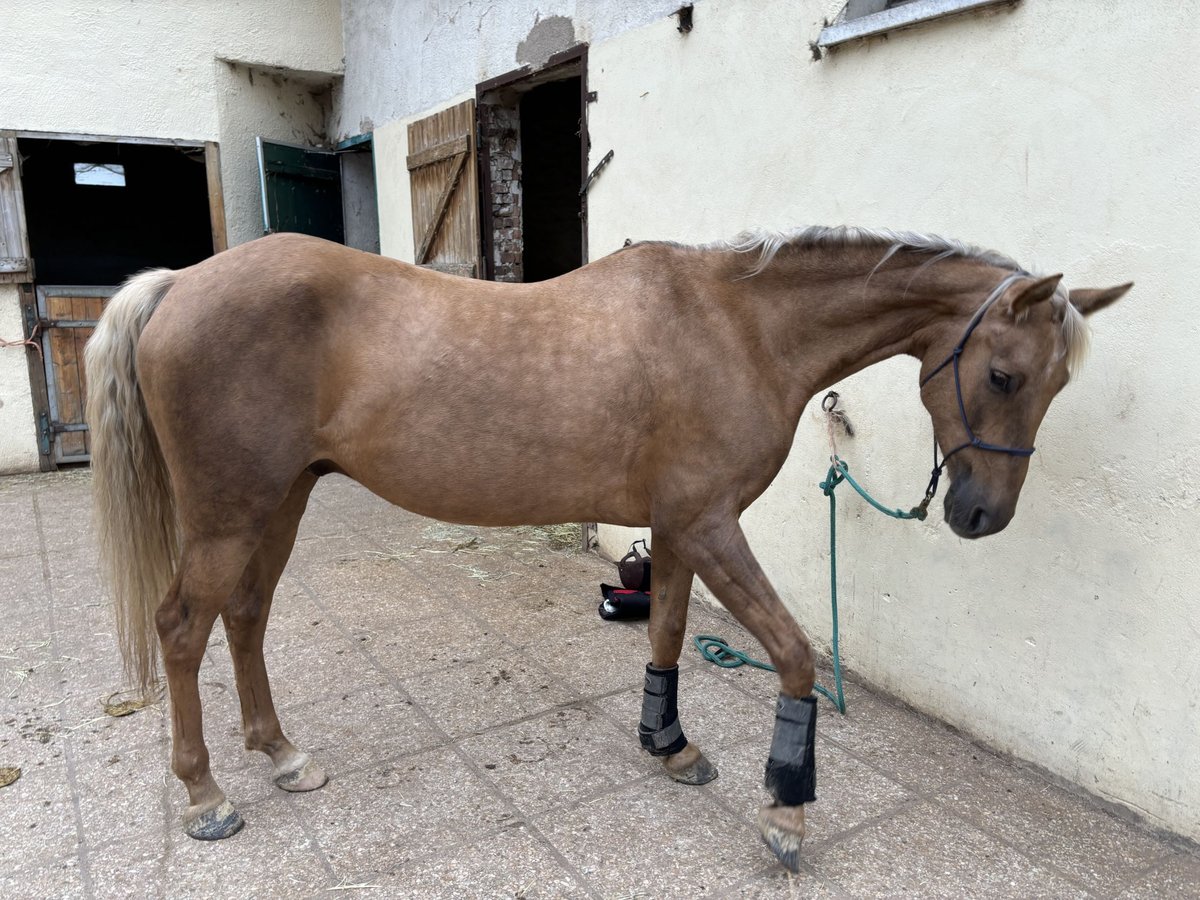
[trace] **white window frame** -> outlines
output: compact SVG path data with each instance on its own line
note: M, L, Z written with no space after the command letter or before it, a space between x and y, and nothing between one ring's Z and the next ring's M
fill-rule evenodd
M853 4L847 3L833 23L824 27L815 43L818 48L825 50L848 42L881 34L897 29L945 17L1001 4L1012 5L1020 0L910 0L910 2L852 18L846 18L847 9Z

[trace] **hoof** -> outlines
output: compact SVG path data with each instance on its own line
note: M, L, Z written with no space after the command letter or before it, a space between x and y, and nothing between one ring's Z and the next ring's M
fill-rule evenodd
M215 808L184 822L184 829L187 835L197 840L208 841L222 840L238 833L244 826L244 820L228 800L224 800Z
M763 806L759 811L757 821L763 840L785 868L794 874L799 871L801 846L805 832L804 819L804 806L789 807L779 806Z
M327 783L328 777L322 768L308 757L306 753L301 756L288 771L278 773L274 779L274 783L280 788L289 792L307 792L321 788Z
M695 745L689 743L683 750L678 753L664 758L664 767L671 778L680 783L691 785L703 785L715 779L718 774L717 768L711 763Z

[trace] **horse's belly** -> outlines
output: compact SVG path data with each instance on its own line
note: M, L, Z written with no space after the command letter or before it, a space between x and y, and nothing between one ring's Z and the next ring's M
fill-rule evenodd
M629 478L615 459L599 459L595 453L558 453L549 457L517 445L499 447L486 441L473 446L440 442L414 447L398 440L389 453L357 454L339 465L352 477L389 502L428 517L465 524L490 525L544 524L579 521L599 521L635 525L649 523L649 502L642 492L632 487Z

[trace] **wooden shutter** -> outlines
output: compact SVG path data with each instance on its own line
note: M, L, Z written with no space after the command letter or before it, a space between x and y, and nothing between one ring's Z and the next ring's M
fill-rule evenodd
M470 277L482 277L476 158L475 101L468 101L408 125L408 167L410 176L415 252L415 262L437 270Z
M0 136L0 282L26 282L34 280L26 233L24 205L20 176L20 161L16 137Z

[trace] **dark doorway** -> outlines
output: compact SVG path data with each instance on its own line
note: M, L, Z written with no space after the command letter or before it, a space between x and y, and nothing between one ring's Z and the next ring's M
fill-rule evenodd
M547 280L577 268L586 262L586 199L580 192L586 173L588 146L586 123L586 44L553 57L539 71L519 70L478 85L476 103L481 192L479 202L485 277L497 281L529 282Z
M24 138L17 143L22 157L22 177L27 227L36 280L40 284L71 285L116 285L142 269L160 266L180 268L199 262L213 253L205 148Z
M581 79L577 76L535 87L520 99L520 140L521 144L524 248L523 259L524 281L533 282L552 278L579 267L583 261L580 190L581 131L580 126Z

